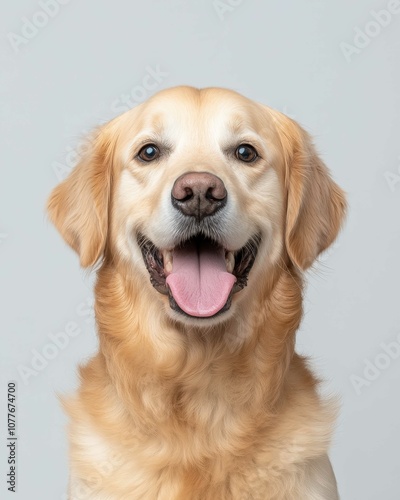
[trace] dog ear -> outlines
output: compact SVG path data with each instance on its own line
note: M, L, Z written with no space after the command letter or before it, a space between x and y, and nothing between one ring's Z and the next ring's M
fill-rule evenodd
M107 133L107 127L105 126L97 131L91 139L81 160L66 179L53 190L49 198L47 208L50 219L59 231L67 243L79 254L82 267L92 266L102 257L106 244L108 225L108 209L111 190L112 174L113 140L112 135Z
M310 267L319 254L330 246L338 235L346 213L346 201L344 192L332 179L329 171L318 155L310 137L296 122L277 112L273 112L285 155L285 182L287 198L285 241L288 254L291 260L299 269L304 270Z

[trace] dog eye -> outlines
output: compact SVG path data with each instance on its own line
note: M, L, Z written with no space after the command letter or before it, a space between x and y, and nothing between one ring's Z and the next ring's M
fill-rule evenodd
M235 154L236 158L244 162L250 163L254 161L258 158L258 154L255 148L252 146L248 144L242 144L236 149Z
M143 161L148 162L152 161L156 159L160 156L160 151L158 147L153 144L147 144L141 148L138 154L138 158Z

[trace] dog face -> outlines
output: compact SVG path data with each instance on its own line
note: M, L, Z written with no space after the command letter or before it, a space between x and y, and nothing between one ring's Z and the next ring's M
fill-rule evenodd
M171 318L184 323L208 326L228 319L262 284L275 267L290 263L300 271L309 267L321 251L328 247L337 235L345 210L343 193L330 177L326 168L316 154L308 136L296 123L279 113L228 90L180 87L161 92L145 103L115 119L101 128L93 140L91 150L66 180L53 191L48 207L51 218L69 244L79 253L82 266L93 265L104 256L106 260L125 263L144 288L149 288Z

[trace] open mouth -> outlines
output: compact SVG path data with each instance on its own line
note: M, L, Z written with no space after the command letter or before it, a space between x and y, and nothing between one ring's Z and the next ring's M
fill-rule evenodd
M254 263L261 238L257 235L253 237L240 249L234 252L227 250L217 242L200 234L184 241L172 249L159 249L149 240L142 235L138 235L138 241L146 267L149 273L151 283L158 292L169 296L170 307L174 310L191 317L202 318L210 318L227 311L230 307L233 294L241 290L246 286L249 273Z

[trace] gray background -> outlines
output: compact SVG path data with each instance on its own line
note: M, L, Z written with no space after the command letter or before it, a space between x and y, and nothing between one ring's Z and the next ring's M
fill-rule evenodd
M312 357L312 365L325 380L324 392L341 394L342 406L331 454L343 500L400 499L400 411L399 390L400 361L399 292L400 244L399 218L400 198L400 91L400 14L393 14L384 27L369 24L374 18L372 12L388 8L389 0L324 2L313 0L268 1L254 0L224 0L218 13L217 2L194 0L96 2L71 0L46 21L40 1L23 0L2 4L0 52L1 128L0 265L1 343L0 426L1 498L12 497L6 490L6 381L18 380L18 493L12 498L64 500L68 474L65 420L55 393L70 393L77 385L76 366L97 349L91 314L85 304L91 300L93 276L79 269L77 258L45 218L44 205L49 192L76 161L75 149L81 137L96 125L117 115L125 95L138 102L161 88L182 84L229 87L293 116L314 135L318 150L349 197L350 209L347 223L337 243L309 273L304 322L298 336L298 350ZM341 43L352 44L358 28L376 34L346 60ZM71 322L79 332L64 348L56 348L49 336L65 330ZM20 374L42 353L52 357L26 379ZM162 72L153 90L145 90L146 75L157 69ZM27 20L43 25L28 32L30 38L19 39ZM382 343L392 344L392 357L385 353ZM368 363L378 364L380 368L366 370Z

